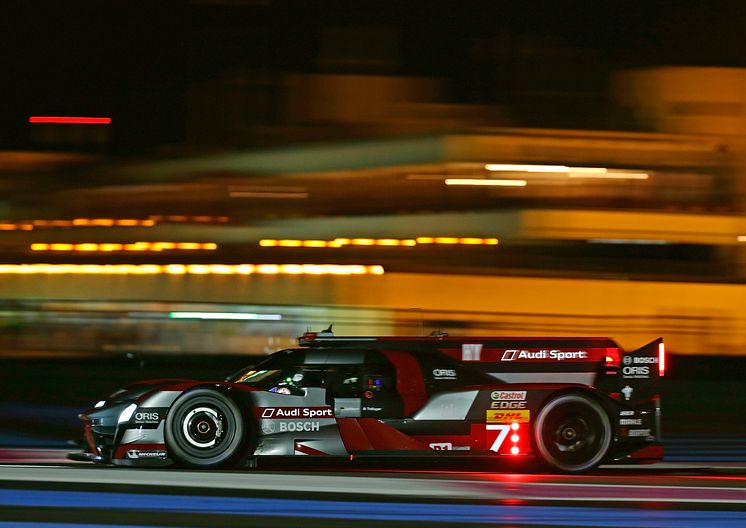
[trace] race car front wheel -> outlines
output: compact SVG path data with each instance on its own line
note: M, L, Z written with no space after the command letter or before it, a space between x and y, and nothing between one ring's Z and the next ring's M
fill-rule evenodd
M551 399L539 412L534 425L533 437L536 452L545 464L560 471L574 473L586 471L595 467L603 460L611 444L612 432L610 421L607 414L598 402L587 396L580 394L564 394Z
M176 462L188 466L198 468L208 468L229 465L235 462L243 442L245 428L239 408L231 399L221 393L211 389L198 389L186 393L176 401L167 416L165 431L167 449Z

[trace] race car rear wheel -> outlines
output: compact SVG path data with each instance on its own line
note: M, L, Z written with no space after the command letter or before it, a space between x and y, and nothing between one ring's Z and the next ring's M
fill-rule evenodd
M188 392L176 401L167 416L165 434L167 449L176 462L188 466L198 468L208 468L229 465L235 462L243 443L245 427L239 407L229 398L216 390L203 388Z
M611 444L612 430L608 415L599 403L587 396L580 394L564 394L551 399L539 412L534 425L533 437L536 453L545 464L560 471L574 473L586 471L596 467L604 458Z

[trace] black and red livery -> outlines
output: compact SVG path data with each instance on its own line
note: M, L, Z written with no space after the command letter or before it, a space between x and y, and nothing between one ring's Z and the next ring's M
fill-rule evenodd
M252 466L262 457L317 456L350 458L392 456L485 457L498 460L535 461L555 471L584 472L604 463L650 463L662 460L661 411L658 381L665 371L665 353L662 338L627 354L611 339L582 337L536 338L483 337L339 337L329 331L303 334L297 347L276 352L258 364L235 373L223 381L208 382L177 379L149 380L113 394L82 415L88 451L70 457L114 465L143 466L179 465L200 468Z

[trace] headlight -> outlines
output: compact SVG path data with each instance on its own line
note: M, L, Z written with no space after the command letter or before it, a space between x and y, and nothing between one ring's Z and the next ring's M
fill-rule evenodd
M106 402L104 401L106 400L99 400L94 406L94 408L99 408L104 406Z
M118 419L118 423L128 422L132 416L137 408L137 404L133 403L126 407L120 414Z

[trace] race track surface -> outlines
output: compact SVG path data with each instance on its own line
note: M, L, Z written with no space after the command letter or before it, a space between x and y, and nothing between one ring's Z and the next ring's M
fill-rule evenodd
M83 463L73 464L54 462L51 454L37 453L36 461L27 453L0 465L0 527L150 527L265 526L278 527L405 526L587 526L610 527L746 527L746 467L742 464L667 463L650 466L605 467L586 475L549 475L541 473L522 473L482 467L440 467L432 469L425 465L403 467L392 462L332 465L315 462L282 462L265 465L256 470L224 471L153 470L98 467Z

